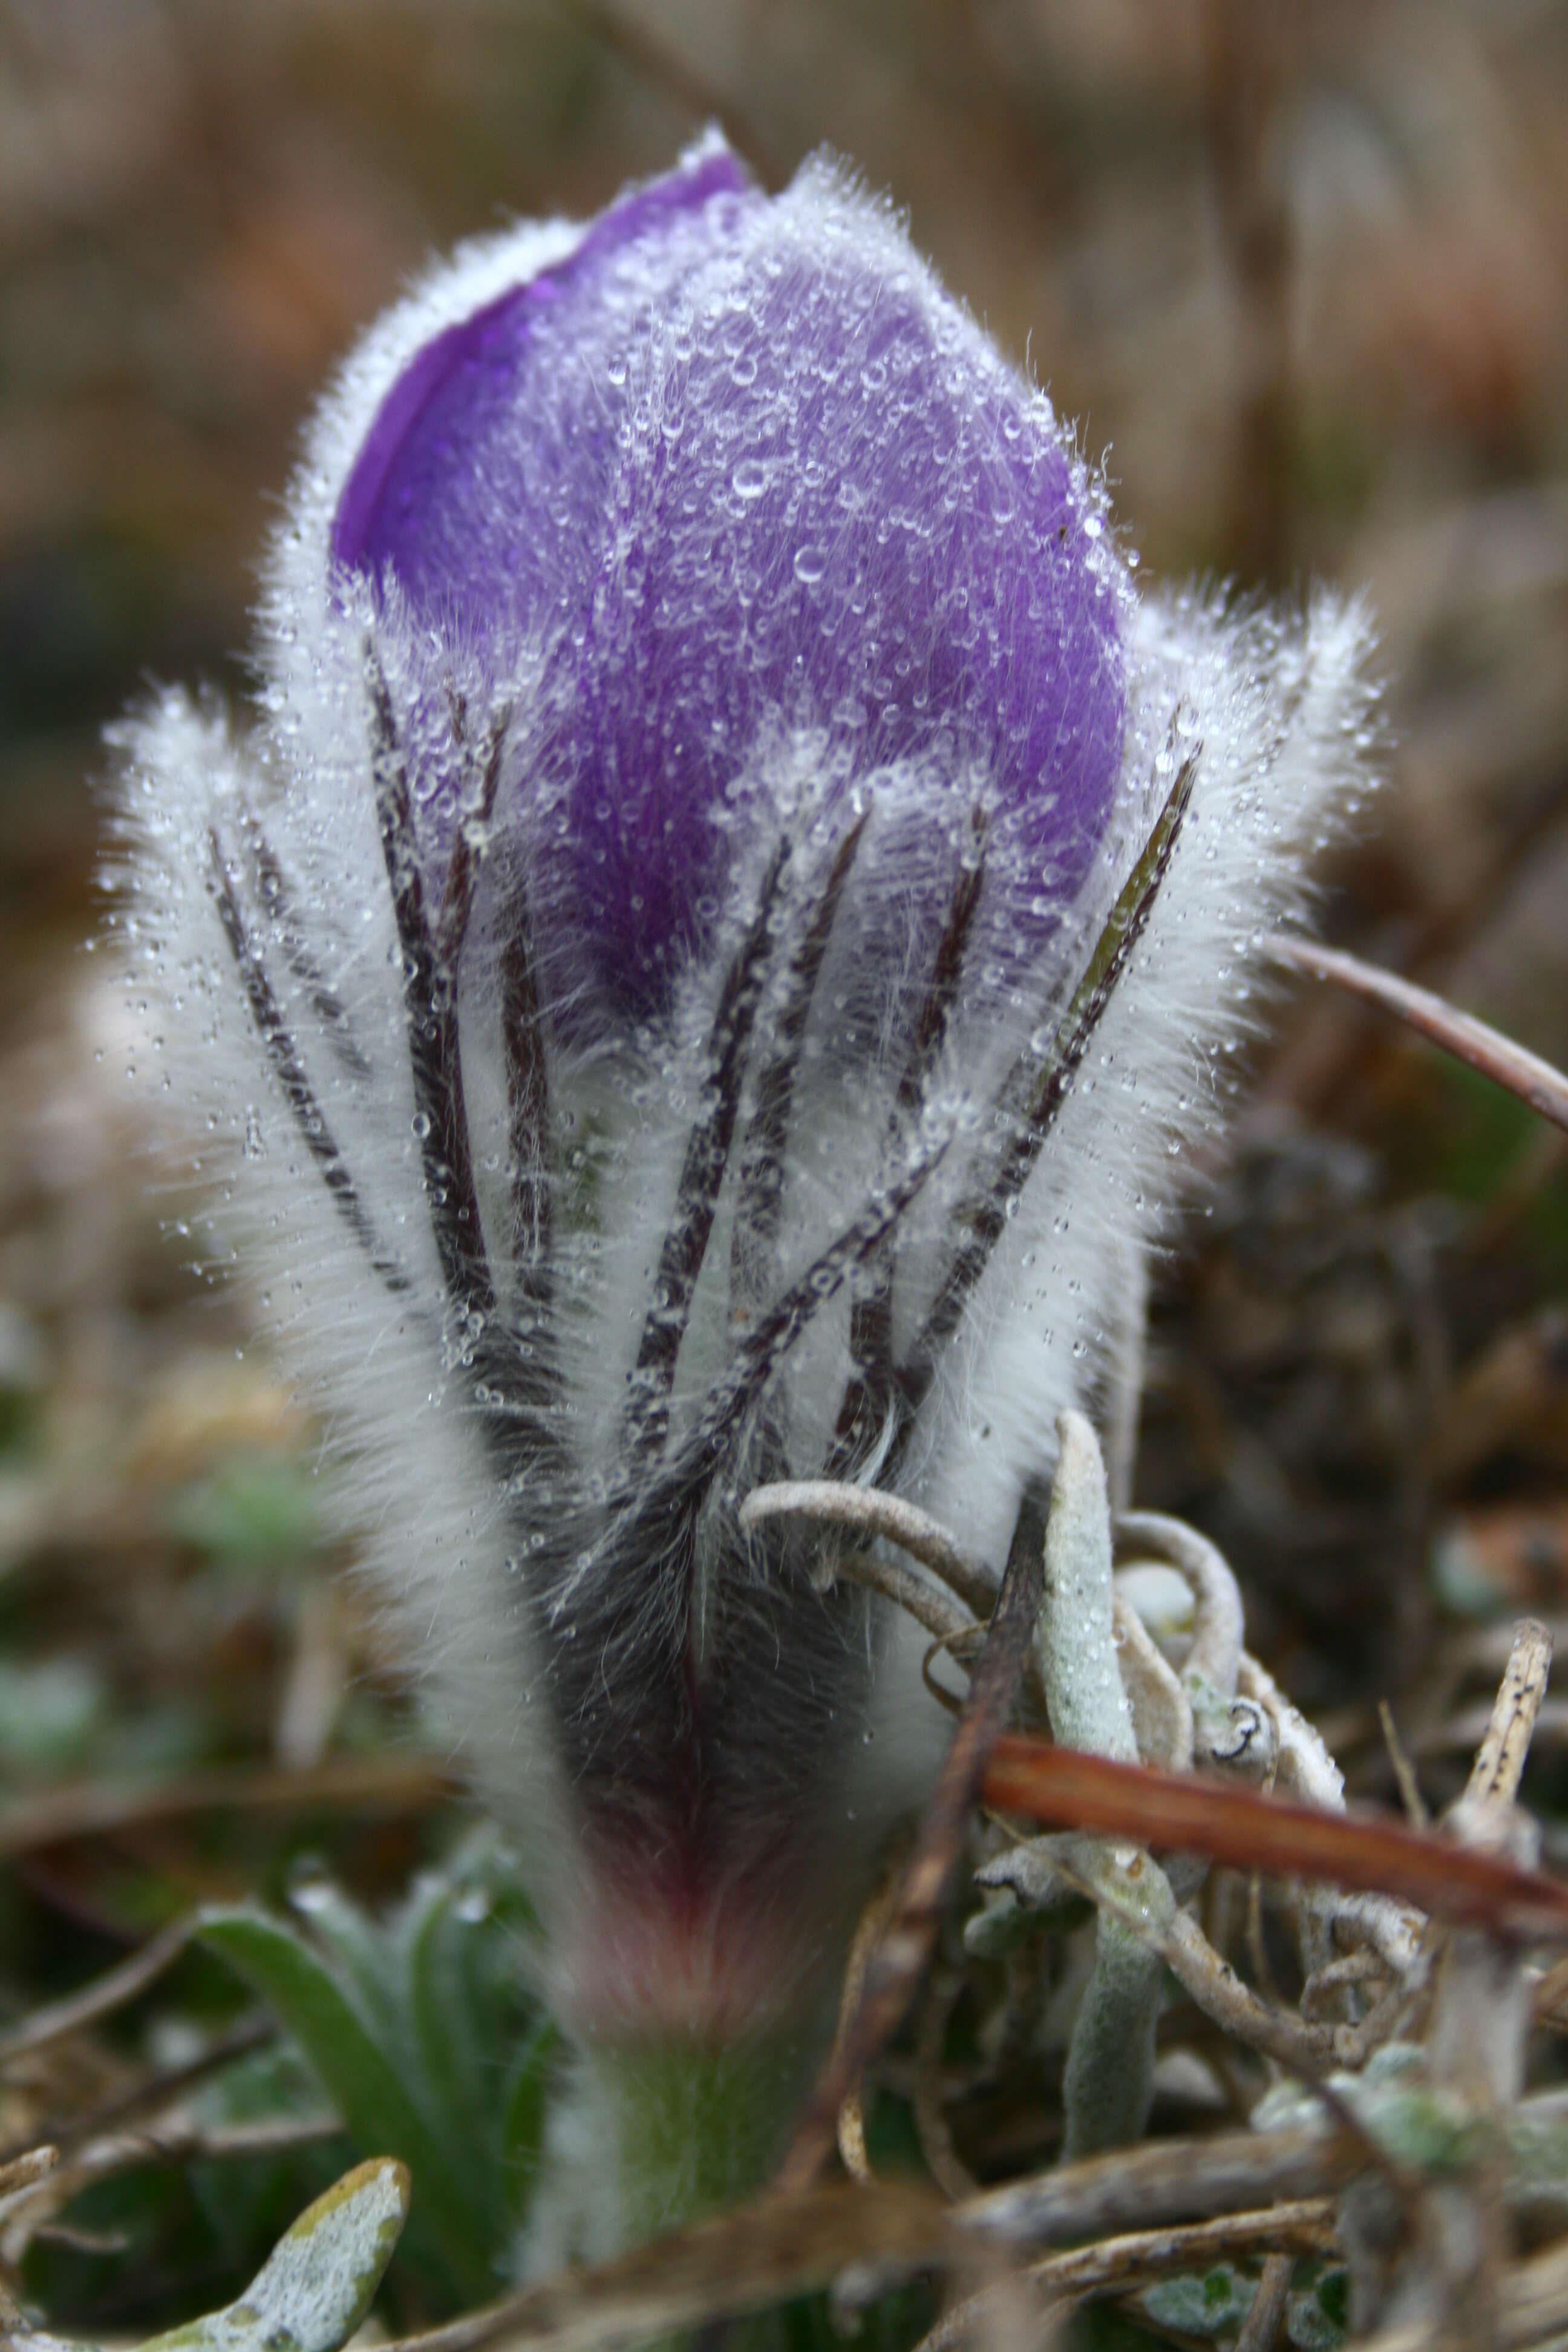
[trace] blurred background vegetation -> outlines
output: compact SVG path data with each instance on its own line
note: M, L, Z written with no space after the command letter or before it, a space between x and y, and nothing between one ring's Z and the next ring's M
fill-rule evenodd
M365 1895L390 1896L453 1838L452 1806L373 1623L329 1570L312 1430L248 1332L245 1298L191 1267L178 1168L121 1107L116 989L93 954L105 723L149 680L185 677L243 696L248 605L304 408L338 356L433 250L514 214L592 211L715 118L773 184L826 142L909 210L915 242L1105 457L1130 540L1151 573L1205 572L1285 593L1317 574L1367 592L1388 682L1386 790L1328 877L1327 929L1568 1063L1568 0L0 0L0 2004L13 2014L109 1965L193 1901L283 1887L313 1853ZM1484 1693L1511 1612L1568 1612L1568 1139L1351 1003L1298 983L1253 1063L1237 1149L1192 1148L1212 1179L1157 1299L1139 1494L1210 1528L1249 1584L1253 1642L1378 1795L1389 1785L1373 1705L1386 1696L1435 1798L1452 1792L1468 1700ZM294 2171L188 2168L99 2192L28 2257L62 2317L102 2326L216 2301L299 2201ZM0 2145L148 2101L147 2083L217 2065L192 2019L247 2030L218 1964L191 1959L168 1997L0 2088ZM1568 1704L1547 1703L1531 1785L1559 1852ZM234 1802L213 1810L201 1774L235 1773Z

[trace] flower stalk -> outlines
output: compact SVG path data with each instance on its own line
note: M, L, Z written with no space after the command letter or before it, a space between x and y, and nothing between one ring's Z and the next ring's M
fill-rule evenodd
M521 1850L542 1921L547 1995L582 2055L583 2107L605 2147L606 2242L647 2226L658 2195L618 2151L691 2140L683 2198L760 2164L784 2076L818 2031L833 1971L891 1827L931 1788L943 1747L914 1631L810 1523L742 1507L753 1487L828 1480L949 1528L994 1589L1023 1506L1056 1468L1058 1415L1091 1408L1127 1349L1122 1310L1174 1205L1184 1150L1223 1108L1263 937L1300 907L1307 858L1363 782L1371 742L1363 618L1326 595L1292 618L1136 592L1100 484L1049 408L926 271L894 217L820 161L771 198L713 137L589 225L537 224L465 247L374 330L321 405L270 562L248 719L170 691L124 726L121 926L137 1058L194 1109L221 1250L262 1276L277 1343L325 1410L344 1466L340 1498L437 1717Z

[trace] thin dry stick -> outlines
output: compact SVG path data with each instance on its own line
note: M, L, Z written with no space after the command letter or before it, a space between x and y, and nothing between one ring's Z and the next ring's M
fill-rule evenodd
M77 1992L35 2011L10 2032L0 2037L0 2068L79 2032L137 1998L184 1950L193 1932L193 1921L182 1918L163 1930L120 1964Z
M1074 1868L1070 1856L1062 1856L1056 1864L1062 1876L1164 1960L1199 2010L1227 2033L1275 2059L1289 2072L1313 2080L1346 2056L1343 2029L1313 2023L1264 2000L1247 1986L1215 1948L1192 1914L1177 1906L1165 1917L1119 1901L1105 1882L1094 1883Z
M1387 1700L1381 1697L1378 1702L1379 1720L1386 1750L1407 1820L1416 1828L1427 1827L1429 1815L1416 1779L1414 1764L1401 1738Z
M1023 2277L1058 2301L1129 2290L1146 2280L1255 2252L1260 2247L1289 2247L1305 2253L1331 2252L1335 2242L1336 2212L1331 2199L1312 2198L1192 2224L1124 2233L1029 2264ZM953 2306L921 2340L915 2352L954 2352L994 2313L998 2291L990 2288ZM1292 2256L1282 2256L1288 2281Z
M693 63L649 29L598 0L561 0L566 13L641 79L663 93L698 122L719 121L730 144L744 158L766 189L775 192L783 187L788 176L771 144L727 91L705 77Z
M329 1759L307 1771L218 1769L138 1784L104 1781L58 1788L0 1808L0 1861L67 1842L226 1809L281 1811L344 1807L395 1812L421 1811L458 1792L462 1784L442 1768L419 1759L342 1757Z
M864 1552L837 1553L831 1563L833 1577L863 1585L880 1593L910 1614L940 1644L949 1645L964 1634L982 1634L984 1627L943 1592L900 1564Z
M196 2057L167 2069L148 2071L110 2099L69 2117L57 2116L47 2119L43 2126L68 2158L80 2147L112 2134L118 2136L174 2107L189 2091L239 2059L270 2044L277 2037L279 2026L269 2011L248 2013L229 2029L215 2037ZM0 2151L6 2158L22 2149L7 2147Z
M33 2187L54 2171L58 2162L58 2151L53 2145L44 2144L31 2148L0 2165L0 2205Z
M987 1805L1049 1826L1128 1838L1159 1851L1194 1853L1231 1867L1400 1896L1436 1916L1523 1938L1568 1940L1568 1887L1552 1877L1388 1820L1370 1820L1321 1811L1231 1786L1056 1748L1015 1734L996 1741L982 1793Z
M594 2270L567 2272L435 2330L396 2340L385 2352L473 2352L490 2345L560 2352L595 2352L755 2310L828 2284L847 2270L890 2273L972 2262L979 2252L1074 2243L1123 2230L1255 2212L1260 2199L1299 2200L1328 2197L1365 2165L1365 2153L1349 2134L1243 2132L1145 2144L991 2191L955 2209L906 2186L836 2184L764 2199L731 2213L696 2224Z
M1552 1655L1552 1638L1547 1627L1537 1620L1524 1619L1516 1625L1510 1657L1466 1790L1467 1801L1511 1803L1519 1785L1548 1683Z
M1313 2024L1266 2001L1252 1990L1214 1948L1191 1913L1179 1908L1163 1929L1147 1930L1148 1937L1200 2011L1226 2032L1274 2059L1293 2073L1312 2079L1346 2057L1343 2030L1331 2024ZM1129 1915L1126 1923L1137 1932L1145 1932L1142 1921Z
M948 2210L927 2194L906 2187L837 2183L789 2197L774 2198L689 2227L592 2270L568 2271L443 2326L394 2341L383 2352L478 2352L480 2346L555 2352L611 2352L614 2347L684 2333L826 2286L845 2270L865 2264L900 2272L952 2259L956 2242L947 2223Z
M1568 1078L1555 1067L1472 1015L1463 1013L1429 991L1350 955L1296 939L1276 935L1268 942L1271 954L1300 971L1328 981L1397 1015L1422 1034L1511 1093L1558 1127L1568 1129Z
M830 2056L780 2170L780 2189L802 2189L812 2180L835 2140L838 2112L869 2061L904 2015L936 1941L944 1896L991 1755L1018 1689L1039 1606L1045 1534L1043 1498L1032 1488L1026 1492L985 1645L973 1675L965 1708L920 1828L889 1930L872 1956L854 2020Z
M939 1969L929 1982L917 2029L912 2109L917 2133L927 2168L943 2194L957 2201L976 2193L977 2184L957 2156L942 2104L942 2065L948 2022L965 1979L958 1969Z
M18 2262L29 2239L81 2189L98 2181L150 2166L268 2158L342 2136L342 2126L334 2118L209 2127L187 2121L110 2136L84 2147L68 2161L41 2170L29 2189L18 2188L0 2215L0 2259ZM55 2150L32 2152L52 2158Z
M867 1966L894 1906L899 1888L897 1871L890 1871L862 1909L850 1947L842 1990L837 2039L841 2041L851 2029L861 1997ZM860 2086L854 2084L838 2112L837 2133L840 2157L851 2179L868 2184L873 2178L867 2151Z
M964 1552L938 1520L897 1496L837 1480L776 1482L753 1488L742 1507L739 1519L745 1529L768 1517L794 1513L833 1524L868 1538L879 1537L892 1543L934 1572L979 1620L988 1618L996 1599L996 1580L986 1566Z
M1292 2256L1278 2252L1269 2255L1264 2265L1252 2305L1237 2336L1235 2352L1274 2352L1286 2311L1293 2266Z
M1255 2211L1262 2200L1327 2196L1369 2163L1362 2138L1349 2131L1263 2133L1243 2130L1207 2137L1146 2142L991 2189L953 2212L965 2232L998 2245L1043 2248L1094 2239L1127 2230Z

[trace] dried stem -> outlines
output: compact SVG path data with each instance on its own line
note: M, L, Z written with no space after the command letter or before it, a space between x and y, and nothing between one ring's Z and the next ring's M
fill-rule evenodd
M818 1480L780 1482L753 1488L741 1510L741 1526L748 1528L772 1517L794 1513L844 1528L868 1540L879 1537L897 1546L939 1576L978 1621L988 1617L996 1599L997 1582L988 1569L962 1549L941 1522L897 1496L847 1482Z
M142 1783L109 1780L58 1787L0 1807L0 1859L6 1860L75 1840L215 1811L304 1811L329 1805L397 1813L425 1810L457 1794L461 1783L437 1765L423 1759L343 1756L329 1759L309 1770L218 1769Z
M194 1921L184 1917L171 1924L112 1969L73 1994L35 2011L0 2040L0 2068L46 2049L111 2014L140 1996L184 1950L194 1932Z
M1263 2248L1288 2247L1300 2253L1329 2253L1335 2246L1335 2210L1330 2200L1312 2197L1201 2222L1121 2234L1031 2263L1022 2275L1053 2303L1130 2290L1143 2283L1176 2273L1201 2270L1219 2261L1243 2259ZM915 2352L954 2352L996 2315L998 2292L992 2288L954 2305L920 2342ZM1292 2256L1280 2258L1288 2284Z
M1045 1522L1039 1497L1027 1491L1020 1510L1003 1582L963 1713L919 1830L913 1853L902 1878L894 1922L873 1955L855 2017L825 2068L778 2177L781 2189L802 2189L811 2180L830 2147L843 2098L906 2011L940 1928L942 1904L985 1770L986 1763L1019 1686L1037 1612L1045 1541Z
M1357 958L1301 940L1276 935L1268 948L1279 960L1394 1013L1425 1036L1515 1096L1558 1127L1568 1129L1568 1076L1474 1016L1461 1013L1436 995L1400 977L1370 965Z
M1456 1924L1476 1924L1515 1937L1568 1940L1568 1888L1540 1872L1453 1844L1394 1821L1352 1818L1257 1794L1249 1790L1076 1753L1016 1735L1004 1735L996 1744L984 1782L984 1802L1047 1825L1129 1838L1159 1850L1194 1853L1234 1867L1397 1895Z
M1235 2352L1274 2352L1286 2313L1293 2268L1292 2256L1276 2252L1265 2262L1253 2302L1237 2336ZM1329 2244L1333 2243L1331 2228Z
M924 2193L889 2183L840 2184L767 2198L732 2213L694 2225L593 2270L571 2270L442 2327L395 2341L385 2352L472 2352L501 2340L520 2352L598 2352L763 2307L827 2284L847 2270L886 2274L974 2261L1007 2250L1067 2245L1137 2227L1142 2234L1170 2224L1257 2213L1260 2200L1319 2200L1340 2187L1366 2162L1360 2141L1343 2134L1240 2132L1204 2138L1159 2141L1033 2178L949 2208Z

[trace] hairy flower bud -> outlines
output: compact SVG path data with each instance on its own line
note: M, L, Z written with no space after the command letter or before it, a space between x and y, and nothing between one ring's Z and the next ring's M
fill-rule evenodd
M819 162L770 200L712 138L591 225L523 227L468 247L374 329L321 407L271 561L251 724L170 693L123 730L131 991L235 1163L232 1229L244 1261L272 1269L281 1344L327 1402L379 1581L537 1882L562 2011L590 2040L731 2039L805 2013L880 1835L929 1773L943 1726L919 1686L921 1644L793 1522L739 1525L747 1488L779 1475L853 1478L923 1503L999 1571L1024 1483L1048 1469L1058 1411L1093 1398L1126 1297L1171 1201L1182 1145L1218 1117L1259 935L1299 898L1304 856L1365 768L1364 623L1325 596L1297 621L1138 596L1095 481L1047 404L931 278L892 215Z

